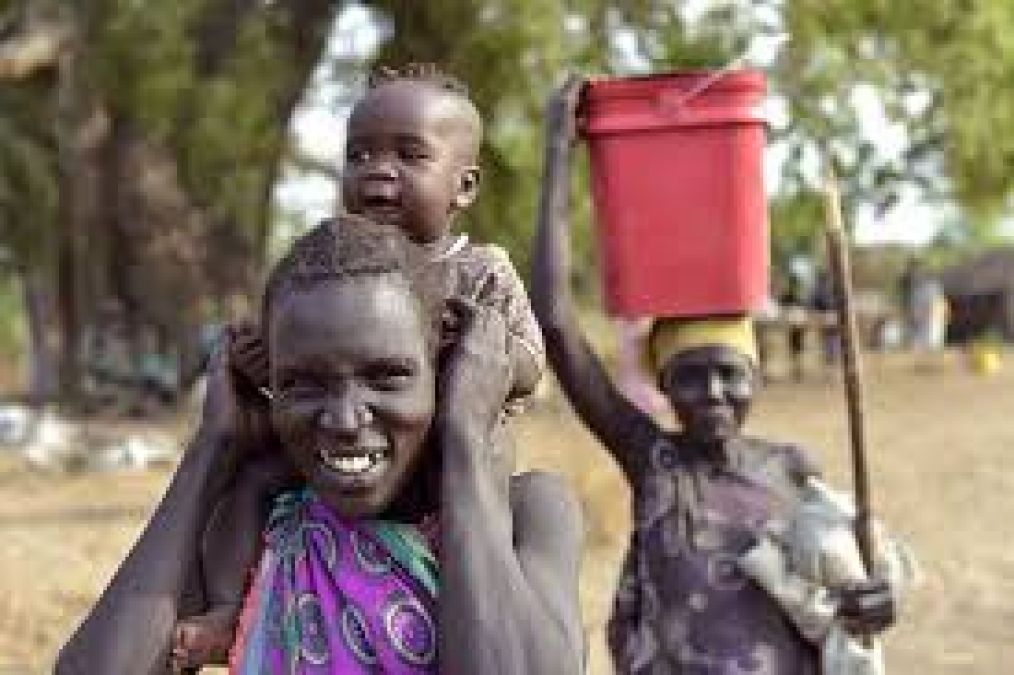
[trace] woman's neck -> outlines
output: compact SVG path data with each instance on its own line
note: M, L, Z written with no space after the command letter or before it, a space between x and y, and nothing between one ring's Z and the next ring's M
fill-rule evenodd
M734 460L734 448L737 444L738 436L728 438L703 440L691 437L682 432L677 432L676 437L680 453L686 458L719 466L724 466L732 464Z

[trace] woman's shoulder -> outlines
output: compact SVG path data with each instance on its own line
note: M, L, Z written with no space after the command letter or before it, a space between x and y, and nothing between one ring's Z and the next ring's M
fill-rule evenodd
M566 479L561 475L553 472L542 470L531 470L511 475L509 479L509 487L512 503L517 499L530 497L532 495L536 495L560 499L576 500L574 491Z
M509 479L509 492L510 506L516 522L525 521L539 523L538 528L549 527L562 533L567 532L575 536L579 536L583 526L580 505L575 491L566 479L560 474L541 470L532 470L512 475Z

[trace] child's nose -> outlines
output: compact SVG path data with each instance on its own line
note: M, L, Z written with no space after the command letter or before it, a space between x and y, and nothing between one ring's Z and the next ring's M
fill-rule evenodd
M376 180L394 180L399 176L394 161L390 157L383 155L377 155L368 164L364 173L364 178Z

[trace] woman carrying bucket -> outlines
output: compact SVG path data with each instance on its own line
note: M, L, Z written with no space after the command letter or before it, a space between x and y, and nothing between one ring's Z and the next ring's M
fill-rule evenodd
M648 338L647 361L682 429L669 433L620 394L579 329L568 282L569 168L577 127L575 114L584 82L572 78L550 101L547 113L546 162L534 263L532 304L544 332L551 364L576 412L620 465L632 489L634 528L608 627L609 646L619 673L765 673L876 672L877 654L858 654L867 664L834 671L826 670L828 635L852 636L876 634L894 623L893 585L881 580L869 581L848 563L857 558L853 540L823 536L831 527L803 527L808 506L824 503L826 495L815 468L797 447L744 436L741 432L757 383L756 354L752 326L741 300L752 293L751 281L738 297L713 297L710 315L655 320ZM834 578L804 578L788 567L783 552L789 533L805 531L817 542L805 563L835 562L843 573ZM668 290L643 296L654 302L682 291L679 285L696 283L691 302L703 302L715 288L699 277L685 281L676 268ZM745 276L718 250L704 264L727 276ZM683 215L684 203L669 203L669 214ZM624 167L630 171L659 171L634 164Z

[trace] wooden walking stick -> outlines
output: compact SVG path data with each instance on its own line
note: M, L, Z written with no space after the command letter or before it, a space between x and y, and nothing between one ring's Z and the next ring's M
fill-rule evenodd
M852 290L847 242L843 226L839 191L833 170L829 165L825 179L825 211L827 224L826 235L828 257L836 291L836 307L842 351L842 361L852 456L853 483L855 495L855 514L854 529L860 553L867 573L872 573L873 559L871 525L872 517L867 467L862 378L858 352L856 322L852 304Z

